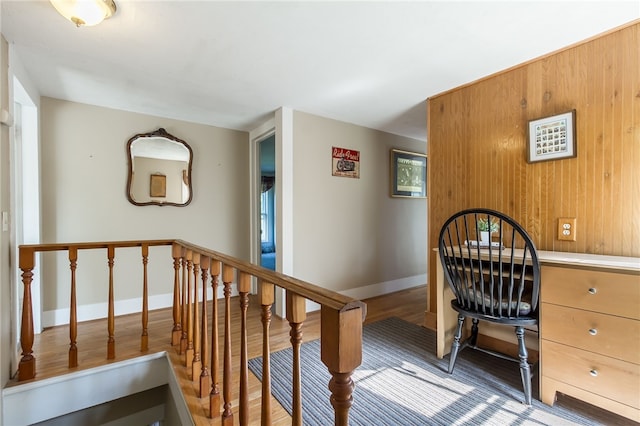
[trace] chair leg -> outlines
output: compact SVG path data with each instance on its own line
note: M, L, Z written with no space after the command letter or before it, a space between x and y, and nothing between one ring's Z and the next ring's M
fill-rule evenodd
M515 330L518 342L520 365L520 369L526 405L531 407L532 401L532 387L530 366L528 362L528 353L525 345L524 330L523 326L516 326Z
M471 334L469 342L472 348L476 348L477 346L477 341L479 326L478 328L479 321L477 318L473 318L472 321L472 325Z
M464 316L459 314L458 317L458 323L457 327L452 344L451 349L449 365L448 370L449 375L453 372L458 352L460 348L460 341L462 333L462 329L464 324L465 318Z

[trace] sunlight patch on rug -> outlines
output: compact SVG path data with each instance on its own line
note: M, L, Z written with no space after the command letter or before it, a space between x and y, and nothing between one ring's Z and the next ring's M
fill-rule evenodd
M598 425L603 424L583 416L581 412L546 405L535 399L531 408L521 403L523 397L521 380L517 364L474 351L461 351L454 373L448 374L448 359L436 359L435 354L435 332L394 317L367 325L363 328L362 364L352 375L355 385L350 413L350 426L457 425L516 425L520 426L561 425ZM304 342L301 348L301 358L303 421L306 426L325 426L335 422L328 389L330 377L326 367L320 362L320 341ZM272 394L291 413L292 351L288 349L271 354ZM261 357L249 360L249 369L260 378L262 367Z
M462 385L457 381L441 377L441 374L435 374L415 364L403 361L399 366L380 369L375 371L369 370L358 370L352 375L358 389L363 389L388 401L424 415L442 410L476 388L470 386ZM403 387L398 387L397 383L402 383ZM434 393L433 389L438 389L438 393Z

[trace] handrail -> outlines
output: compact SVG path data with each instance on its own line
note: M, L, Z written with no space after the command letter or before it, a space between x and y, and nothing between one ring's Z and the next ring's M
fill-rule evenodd
M298 295L302 296L319 304L340 311L345 311L351 309L362 309L363 317L363 322L366 316L366 304L358 300L304 281L233 257L225 254L180 240L174 240L174 242L182 246L220 261L224 264L246 272L256 277L275 284L279 287L289 290L295 291Z
M366 305L362 302L341 294L275 271L270 270L240 259L178 239L173 240L165 239L161 240L149 240L139 241L135 240L103 242L57 243L20 245L20 258L22 258L22 252L46 252L68 250L73 247L79 250L107 248L111 246L117 248L141 247L143 243L153 246L167 246L176 243L184 247L221 261L225 264L247 272L256 277L275 284L286 290L295 290L297 294L315 302L342 311L357 308L363 309L363 321L366 316Z
M143 243L152 246L166 246L171 245L179 240L169 239L161 239L159 240L138 240L91 242L63 243L30 244L24 245L20 245L18 249L39 252L45 252L67 250L72 247L74 247L80 250L106 248L112 246L116 248L120 248L141 247Z
M257 278L261 291L263 341L263 405L261 414L263 424L270 424L270 398L264 395L270 392L269 362L269 327L275 286L286 290L286 315L290 325L294 361L292 423L302 424L302 410L300 392L300 346L302 342L302 325L306 317L306 299L321 304L321 360L327 367L332 377L328 385L332 393L330 400L335 412L335 424L348 425L348 413L353 401L352 394L354 385L350 375L361 364L362 348L362 324L366 315L366 303L310 283L180 239L144 240L38 244L23 245L19 247L19 265L22 270L24 289L21 338L22 356L19 366L19 380L33 379L36 374L36 361L32 350L34 337L31 298L31 282L35 265L35 252L68 251L71 275L70 337L69 368L77 366L75 276L78 250L106 249L109 268L109 294L107 359L115 359L113 269L116 248L142 247L143 279L142 337L141 351L145 350L148 339L146 322L148 317L147 260L150 246L172 246L171 254L174 268L173 311L174 324L170 341L180 355L184 355L184 366L192 369L190 376L194 382L200 382L199 398L209 397L211 418L220 417L223 425L233 424L233 413L231 409L231 366L230 299L234 273L237 272L236 283L241 309L239 419L240 425L249 423L249 412L247 390L247 314L251 277ZM219 278L222 282L225 305L224 322L218 331L218 316L217 291ZM213 293L212 312L208 312L205 301L209 276ZM218 391L219 372L222 376L223 393ZM224 367L222 372L218 371L220 353L223 359ZM222 349L217 338L219 330L224 337ZM207 327L210 314L212 318L211 339Z

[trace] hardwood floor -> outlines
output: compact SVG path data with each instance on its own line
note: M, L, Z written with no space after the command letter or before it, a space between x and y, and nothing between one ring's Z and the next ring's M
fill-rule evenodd
M67 368L69 344L69 326L53 327L36 336L34 343L34 354L36 358L36 377L34 381L124 360L150 353L167 351L172 361L176 375L180 381L185 398L197 425L220 424L220 419L208 419L209 398L198 398L199 383L190 381L191 369L184 366L184 357L178 354L177 348L169 345L173 322L170 308L150 312L148 328L148 351L140 352L140 338L142 331L141 314L134 314L117 317L115 323L116 359L111 361L107 360L107 320L98 320L79 323L77 341L79 366L71 370ZM423 286L366 300L367 311L366 324L395 316L417 324L422 324L426 307L426 287ZM251 295L248 313L248 355L250 359L262 355L262 328L259 301ZM290 347L289 326L288 322L273 316L270 328L270 344L272 352ZM234 369L233 389L238 389L239 349L234 343L239 341L240 308L236 297L231 300L232 324L232 354ZM260 405L261 383L255 376L249 373L250 417L253 424L260 424ZM303 341L310 341L320 337L320 312L310 312L303 326ZM291 424L291 418L272 396L272 420L275 425ZM236 425L238 417L237 396L234 392L232 404ZM219 325L223 324L224 300L219 302ZM208 311L212 312L210 301ZM12 381L10 387L18 382Z
M107 361L107 320L97 320L79 324L77 341L79 367L69 370L66 365L69 346L69 326L61 326L48 329L34 339L34 354L37 359L37 374L34 381L124 360L150 353L167 351L173 364L175 373L181 384L184 396L196 425L220 424L220 417L213 419L208 418L209 398L198 398L199 383L190 381L191 369L184 366L184 356L179 355L176 347L170 346L170 336L173 323L171 309L164 309L149 312L148 337L149 351L140 352L141 314L135 314L117 317L115 322L116 360ZM422 326L426 304L426 287L423 286L365 300L368 310L365 324L395 316ZM260 319L260 307L255 296L251 296L248 314L248 358L262 356L262 327ZM604 419L604 424L635 424L629 420L559 394L558 401L579 411L591 411L596 418ZM232 324L232 334L233 389L238 389L239 348L236 344L239 340L240 309L237 297L231 300ZM286 321L273 316L270 329L271 350L275 351L290 347L289 325ZM260 425L261 383L253 374L249 374L249 392L251 424ZM320 337L320 312L309 313L303 325L303 341L310 341ZM291 418L272 396L272 420L274 425L291 425ZM238 408L237 395L234 391L232 403L234 414L234 424L238 424ZM219 301L219 323L223 324L224 301ZM12 386L18 382L13 381L7 385ZM211 312L211 301L207 311Z

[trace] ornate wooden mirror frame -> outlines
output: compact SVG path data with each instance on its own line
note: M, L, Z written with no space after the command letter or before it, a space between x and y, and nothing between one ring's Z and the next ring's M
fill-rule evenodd
M128 140L126 148L128 160L127 198L132 204L140 206L152 205L165 206L187 206L193 198L192 173L193 152L190 146L184 141L170 134L165 129L161 128L153 132L137 134Z

